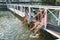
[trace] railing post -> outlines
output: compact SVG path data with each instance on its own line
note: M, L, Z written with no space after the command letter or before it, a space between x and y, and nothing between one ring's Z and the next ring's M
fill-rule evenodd
M58 22L58 27L60 24L60 9L59 11L59 15Z
M21 10L21 6L19 6L20 8L20 12Z
M47 9L45 9L45 30L47 27L46 28L47 25Z
M18 4L17 6L17 11L18 9Z
M31 13L30 6L29 8L29 13Z
M30 7L28 7L29 9L29 17L28 20L29 18L28 23L29 24L31 20L30 21L31 15L31 11Z
M22 11L22 5L21 7L21 13Z

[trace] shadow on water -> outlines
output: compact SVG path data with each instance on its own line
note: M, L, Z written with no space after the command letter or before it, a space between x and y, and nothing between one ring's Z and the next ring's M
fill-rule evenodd
M14 16L15 16L21 21L22 21L22 17L18 15L17 14L12 12Z
M5 23L4 24L0 24L0 27L2 27L2 28L0 28L1 31L0 32L0 35L2 32L1 32L3 30L3 34L6 34L2 36L0 36L0 39L2 37L2 38L7 38L3 40L55 40L55 37L51 35L52 35L41 29L40 32L39 38L31 38L29 37L31 33L31 32L28 30L28 25L27 24L25 26L20 26L23 25L19 21L22 21L22 17L21 17L20 16L12 12L11 11L9 12L9 11L6 11L6 13L2 10L3 14L1 13L0 14L4 15L0 17L0 19L1 21L0 22L3 22L4 21ZM6 28L4 30L2 29L4 27ZM6 17L3 17L6 14ZM3 18L3 19L1 19L1 17ZM7 18L8 16L9 18ZM14 14L12 15L12 14ZM8 23L6 24L6 23ZM9 24L7 25L7 24ZM7 12L8 12L8 13ZM6 13L7 13L7 14ZM17 18L17 19L16 18ZM3 20L4 19L4 20ZM2 20L3 20L3 21ZM8 31L7 31L8 30Z
M40 38L38 39L47 40L55 40L56 37L55 37L44 30L42 28L41 31Z
M23 19L23 18L15 13L14 13L11 11L15 17L16 16L21 22ZM23 26L26 28L28 28L28 24L27 23Z
M8 11L8 9L6 8L0 8L0 11Z

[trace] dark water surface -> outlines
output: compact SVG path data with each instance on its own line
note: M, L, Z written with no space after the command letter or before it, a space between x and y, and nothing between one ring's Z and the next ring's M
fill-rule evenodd
M30 32L26 26L23 26L21 20L20 21L21 17L20 19L19 16L15 14L13 16L13 13L9 11L0 11L0 40L55 40L55 38L51 35L45 31L41 30L39 38L31 38L29 37L31 33ZM17 17L18 17L18 18L17 19Z

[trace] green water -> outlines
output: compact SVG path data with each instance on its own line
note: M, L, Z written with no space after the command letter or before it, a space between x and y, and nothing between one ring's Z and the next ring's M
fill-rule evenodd
M55 38L51 35L43 30L41 30L39 38L31 38L29 37L31 33L26 26L27 25L23 26L21 21L21 19L20 21L21 17L17 15L12 13L13 12L7 11L0 11L0 40L54 40Z

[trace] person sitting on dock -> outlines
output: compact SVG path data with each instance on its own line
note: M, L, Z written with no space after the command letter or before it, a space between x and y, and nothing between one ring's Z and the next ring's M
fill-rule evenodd
M36 21L34 18L30 23L29 25L29 29L33 28L34 24Z
M23 19L23 23L24 25L27 21L29 25L30 15L27 7L25 10L25 17Z
M43 10L42 9L39 13L39 17L38 15L39 19L39 20L34 23L34 27L29 30L34 30L33 36L34 35L36 35L36 33L39 33L40 28L44 25L45 21L44 22L45 18L45 14Z
M35 18L36 20L36 17L34 17L37 13L36 12L33 8L33 12L31 16L31 20L29 25L29 29L31 29L34 25L35 21L36 22Z
M39 17L38 18L39 14L38 13L38 16L35 10L33 10L33 14L31 19L32 19L30 23L29 28L30 30L34 25L34 23L38 21L36 20L40 20L38 19Z

